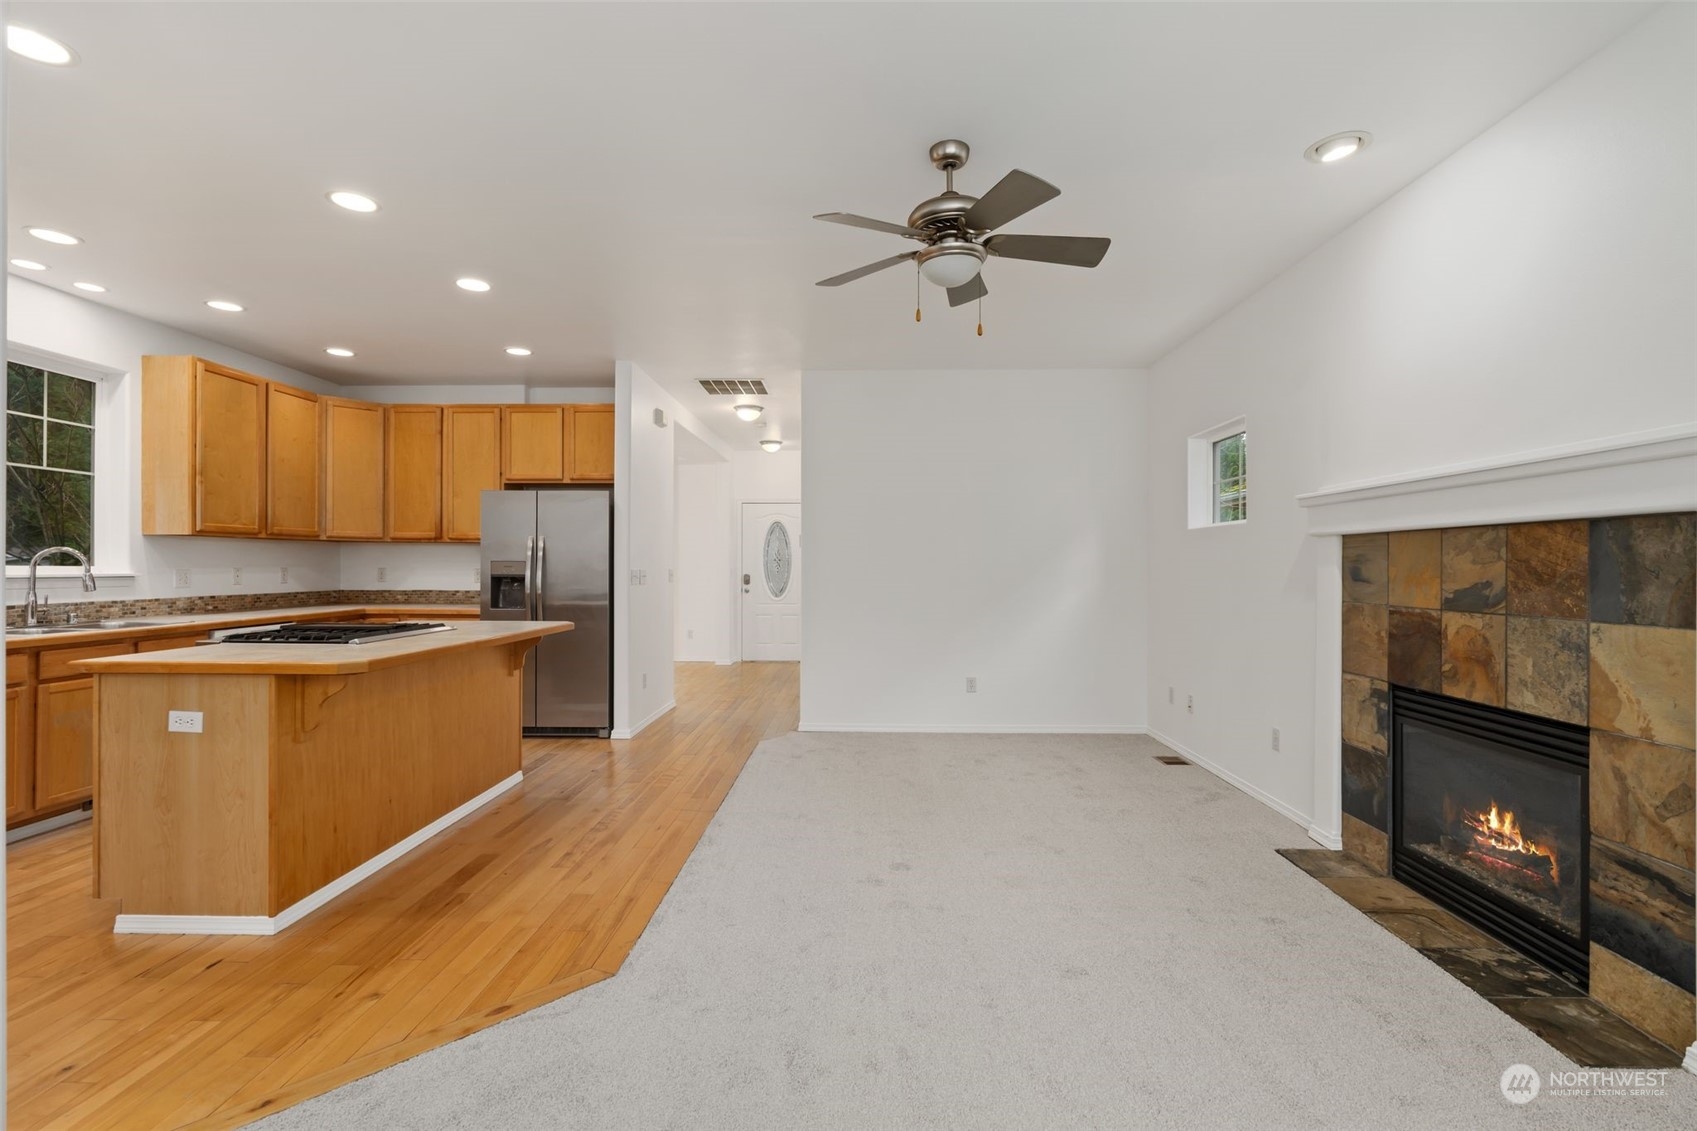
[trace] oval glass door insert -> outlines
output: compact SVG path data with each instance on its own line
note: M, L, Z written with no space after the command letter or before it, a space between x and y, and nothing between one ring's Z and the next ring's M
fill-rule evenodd
M773 599L781 599L790 585L792 566L792 554L790 540L785 525L779 521L772 521L766 532L763 547L763 568L765 585Z

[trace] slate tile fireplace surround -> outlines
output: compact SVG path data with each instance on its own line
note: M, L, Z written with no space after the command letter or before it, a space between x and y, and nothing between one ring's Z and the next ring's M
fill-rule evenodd
M1697 514L1681 513L1349 535L1343 538L1342 796L1344 850L1376 872L1393 875L1509 945L1562 974L1604 1005L1671 1047L1685 1048L1697 1037L1697 832L1694 802L1697 772Z

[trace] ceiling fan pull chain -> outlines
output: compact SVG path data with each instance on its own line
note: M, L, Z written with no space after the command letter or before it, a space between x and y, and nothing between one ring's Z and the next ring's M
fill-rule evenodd
M917 324L922 321L921 306L921 276L916 260L916 297L915 320Z
M982 314L982 308L983 296L980 295L978 301L978 315L977 336L983 337L984 332Z

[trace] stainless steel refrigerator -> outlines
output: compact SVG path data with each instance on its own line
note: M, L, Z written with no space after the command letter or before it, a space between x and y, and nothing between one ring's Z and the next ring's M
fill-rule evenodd
M604 488L483 491L481 515L482 578L481 617L487 620L573 621L575 630L544 637L529 655L524 674L524 733L540 735L589 734L608 736L612 717L612 632L611 609L612 541L611 489Z

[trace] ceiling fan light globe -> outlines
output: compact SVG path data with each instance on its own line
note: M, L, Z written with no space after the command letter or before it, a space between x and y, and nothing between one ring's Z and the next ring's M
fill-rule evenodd
M927 281L945 289L957 287L969 282L979 274L982 264L980 257L964 251L954 252L938 253L925 259L920 263L920 271Z

